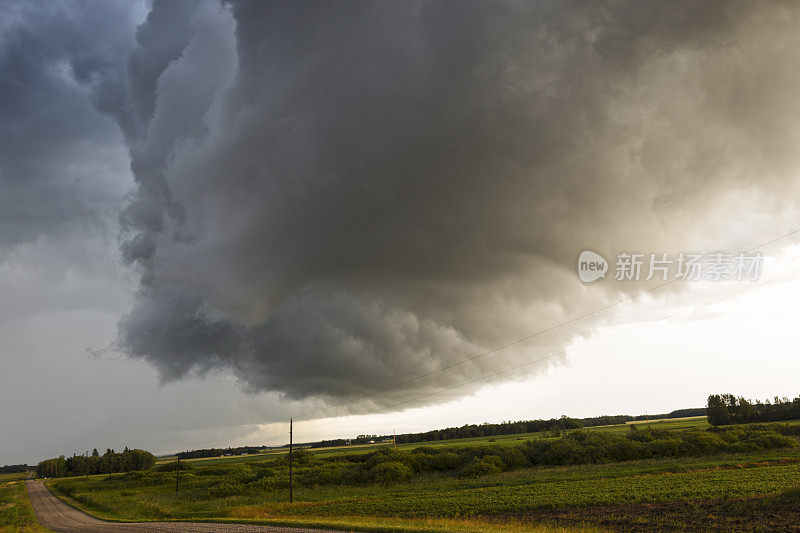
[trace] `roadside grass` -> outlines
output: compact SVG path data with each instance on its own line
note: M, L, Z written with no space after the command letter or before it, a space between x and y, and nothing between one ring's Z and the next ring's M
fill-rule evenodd
M7 481L0 483L0 531L4 532L35 533L45 533L49 530L38 525L36 518L27 496L24 481L19 480L15 481ZM25 472L21 475L25 477Z

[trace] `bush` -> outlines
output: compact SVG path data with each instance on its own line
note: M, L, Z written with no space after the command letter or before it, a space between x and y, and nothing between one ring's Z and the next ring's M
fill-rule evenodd
M159 472L173 472L177 470L179 462L175 461L170 461L172 462L163 463L155 466L154 471ZM184 461L180 463L180 471L192 470L194 468L190 463Z
M412 453L419 454L432 455L436 455L440 453L436 448L429 446L420 446L412 450Z
M770 433L763 434L757 437L756 442L762 449L775 449L780 448L795 447L798 445L796 440L789 437L770 432Z
M306 466L316 461L317 460L313 452L312 452L306 448L297 448L292 451L292 462L294 466ZM278 460L278 461L288 465L289 461L289 456L288 453Z
M230 465L225 473L226 477L233 482L237 483L241 483L254 480L261 476L256 475L251 467L244 464L238 463Z
M632 439L624 439L613 443L608 451L610 458L615 461L623 461L643 458L649 455L645 453L642 443Z
M437 454L432 460L433 468L438 471L449 471L456 470L461 463L461 459L459 455L452 452L447 451Z
M376 465L372 470L372 476L375 482L382 485L386 485L399 483L407 481L412 477L412 470L401 462L389 461Z
M359 481L359 471L350 463L325 463L317 465L312 468L304 469L298 474L298 483L305 486L322 485L347 484L355 483Z
M462 477L476 477L500 473L503 469L503 464L501 459L495 455L487 455L480 459L476 459L462 470Z
M225 482L216 485L208 489L209 494L214 497L220 497L235 496L243 494L246 490L243 485Z
M502 461L502 466L506 469L517 469L531 466L530 462L520 448L516 446L504 446L502 447L497 447L496 454Z
M219 464L221 465L216 465L204 466L200 467L196 470L196 474L202 476L219 476L226 475L230 467L230 465Z

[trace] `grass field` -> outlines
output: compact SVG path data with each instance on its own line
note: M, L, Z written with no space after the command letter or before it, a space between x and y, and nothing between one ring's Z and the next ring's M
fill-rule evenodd
M509 444L530 439L545 438L553 438L550 432L529 433L491 436L400 444L396 447L400 450L410 450L421 446L442 447L462 446L473 444ZM680 418L648 421L639 421L616 425L585 428L590 431L599 431L617 433L629 431L632 424L641 427L649 426L653 429L678 430L700 428L707 428L708 424L705 416ZM285 449L281 449L259 454L252 454L222 457L186 459L185 462L191 462L193 466L205 466L223 463L227 464L257 462L267 459L273 459L289 452ZM354 453L363 453L389 447L393 448L393 444L383 443L372 444L316 448L310 450L321 457ZM158 462L163 463L175 460L175 456L161 457Z
M113 519L142 520L214 520L339 527L379 531L526 531L544 527L611 527L625 529L748 529L761 524L789 530L800 518L800 447L796 438L780 436L768 429L731 429L721 433L704 431L704 419L663 421L662 432L639 425L636 432L629 427L595 428L582 434L558 438L541 435L519 441L516 436L481 440L459 447L445 441L440 449L429 447L414 451L353 452L336 456L308 455L296 469L295 504L287 503L285 459L252 458L247 464L226 458L182 473L180 494L175 496L175 472L149 472L53 480L48 483L61 494L97 516ZM638 442L648 445L647 451L666 449L693 456L613 462L580 454L605 446L609 449ZM540 460L565 461L564 450L589 464L512 468L515 452L541 449ZM457 461L460 453L463 460L460 469L405 475L399 460L412 465L421 458ZM364 473L381 472L381 464L401 475L393 482L382 482L380 477L363 477ZM493 460L499 465L493 473L480 475ZM740 453L712 453L705 450L742 449ZM674 447L675 443L693 443L688 452ZM490 454L480 461L466 461L473 454Z
M549 513L554 509L571 509L577 514L586 507L658 503L750 499L779 494L797 486L800 473L800 451L791 450L764 454L727 455L704 459L638 461L605 465L535 468L466 480L436 477L391 487L317 487L297 490L295 504L286 504L286 490L273 490L250 494L212 498L201 496L204 480L194 479L185 484L183 496L175 498L173 484L156 481L145 486L126 486L125 481L104 482L104 475L88 480L78 478L58 480L50 483L70 495L84 508L101 517L113 519L155 520L162 519L239 520L286 524L312 524L375 528L379 523L385 528L394 525L409 529L442 530L484 530L494 528L511 531L524 529L523 522L535 527L550 521L564 522L566 518L552 519ZM581 525L582 520L572 520L568 525Z
M12 481L22 480L26 479L28 472L22 472L20 473L16 473L0 474L0 484Z
M49 530L39 526L28 499L24 483L21 479L26 478L26 473L20 474L5 474L0 477L0 531L5 532L45 533ZM17 481L9 481L13 476Z
M709 427L706 416L699 416L695 417L690 417L667 419L659 419L647 421L635 421L622 424L607 426L596 426L585 429L592 431L602 431L621 432L628 431L632 425L642 428L660 429L667 430L700 429L704 429Z

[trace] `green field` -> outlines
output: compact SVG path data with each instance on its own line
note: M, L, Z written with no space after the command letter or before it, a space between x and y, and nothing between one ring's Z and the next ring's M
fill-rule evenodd
M12 481L23 480L28 476L28 472L23 472L19 473L0 474L0 484Z
M473 444L508 444L530 439L545 438L553 438L551 432L528 433L490 436L399 444L397 448L401 450L410 450L421 446L440 447L462 446ZM678 430L682 429L707 428L708 424L705 416L654 420L649 422L639 421L609 426L600 426L585 428L590 431L599 431L616 433L629 431L632 424L643 428L649 426L653 429ZM259 462L268 459L272 459L288 453L288 449L279 449L264 453L222 457L186 459L182 461L191 462L193 466L204 466L218 464ZM385 443L331 447L309 448L313 452L321 457L344 454L369 452L382 448L394 448L393 444ZM175 456L160 457L158 462L163 463L175 460Z
M45 533L49 530L39 526L28 499L24 483L21 479L25 478L27 473L19 474L3 474L0 478L0 531L6 532ZM9 481L12 477L18 481Z
M175 471L157 471L52 480L48 482L59 494L96 515L116 520L214 520L340 527L367 530L456 531L525 531L545 527L691 528L731 530L765 523L787 529L800 518L800 444L796 425L739 427L707 431L704 419L683 419L645 424L615 426L575 432L559 437L541 434L439 442L438 447L409 445L398 451L356 449L337 454L329 449L319 453L300 452L295 469L295 503L288 504L286 458L257 456L218 459L205 466L199 460L181 474L180 494L175 496ZM639 457L635 460L617 461L619 457ZM162 464L156 469L165 470L175 464Z
M176 499L172 483L154 479L145 486L121 482L105 483L102 476L89 481L83 479L59 480L53 484L76 499L81 506L99 516L114 519L157 520L161 519L240 520L287 524L347 525L354 527L397 524L409 528L426 526L431 529L456 530L474 524L469 530L485 530L489 524L503 530L519 529L523 513L556 508L664 502L703 501L761 497L797 487L800 467L798 450L770 454L728 455L702 460L683 460L679 466L675 461L654 460L606 465L537 468L465 480L436 477L393 487L316 487L296 491L297 504L286 504L286 490L270 490L252 494L213 498L199 497L205 482L193 480L185 486L186 494ZM546 512L540 517L532 516L534 527L549 519ZM459 517L471 517L465 524Z
M636 421L623 424L608 426L597 426L585 429L595 431L602 431L621 432L628 431L632 425L642 428L660 429L667 430L698 429L704 429L710 427L705 416L698 416L696 417L690 417L667 419L660 419L648 421Z

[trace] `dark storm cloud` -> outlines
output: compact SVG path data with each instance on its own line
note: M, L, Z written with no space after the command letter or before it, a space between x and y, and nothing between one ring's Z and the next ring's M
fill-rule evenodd
M426 372L599 306L621 286L582 286L573 272L577 254L587 247L610 255L620 250L677 251L712 244L747 245L723 233L730 220L724 210L757 189L765 205L752 202L748 209L768 211L781 203L772 189L795 190L798 70L797 10L794 6L726 3L307 2L200 2L191 10L158 0L137 35L138 45L128 64L131 155L139 191L124 216L126 259L143 268L143 283L133 310L120 324L120 347L154 364L168 380L215 368L231 369L250 388L286 392L290 397L353 395ZM509 351L504 362L529 359L590 330L586 323ZM415 392L450 384L498 367L498 361L483 360L414 384Z
M126 89L125 50L131 43L132 12L129 5L111 2L94 3L12 2L4 5L0 30L0 188L0 248L32 241L42 236L63 236L76 231L86 231L87 224L102 225L101 219L108 214L109 204L119 200L122 178L110 174L114 158L121 154L116 125L98 111L117 112L124 103Z

